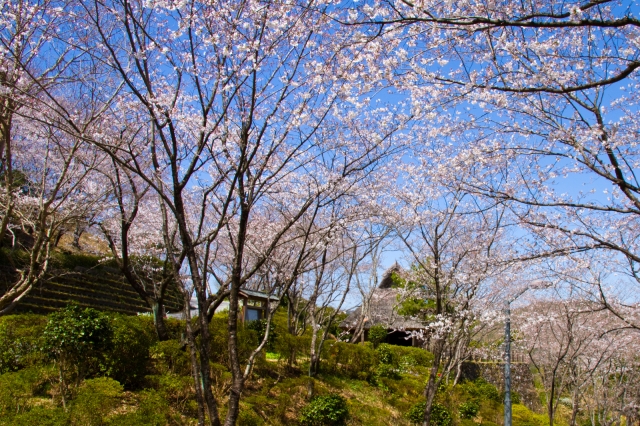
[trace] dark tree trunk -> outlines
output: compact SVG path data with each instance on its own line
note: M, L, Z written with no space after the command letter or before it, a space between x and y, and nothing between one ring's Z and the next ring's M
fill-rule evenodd
M154 324L159 341L165 341L169 339L168 333L166 329L165 318L165 311L163 303L160 301L154 300L150 301L153 316ZM185 309L189 309L188 303L185 307Z
M202 381L200 380L201 374L197 358L196 347L196 343L191 324L190 306L188 298L184 298L187 299L185 307L186 331L186 339L190 355L192 375L194 381L196 397L198 417L198 426L205 426L205 412L204 410L205 404L202 386Z
M430 426L431 418L431 412L437 389L438 381L438 374L444 346L444 341L440 339L436 341L434 353L434 358L429 377L424 394L426 402L422 426Z

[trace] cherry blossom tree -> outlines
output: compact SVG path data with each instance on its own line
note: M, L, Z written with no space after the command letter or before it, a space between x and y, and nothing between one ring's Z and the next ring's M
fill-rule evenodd
M111 118L101 121L99 131L81 132L83 138L110 155L118 164L141 179L161 199L161 207L177 228L176 250L167 250L168 261L179 271L186 289L194 289L199 312L208 314L225 298L229 297L229 349L233 379L225 424L234 424L246 375L240 365L237 350L238 293L261 269L293 226L317 205L323 207L361 180L384 156L391 145L389 137L400 125L394 114L376 110L368 118L359 112L369 102L358 97L363 92L350 69L354 54L348 41L353 34L334 25L327 16L302 4L266 4L234 1L216 4L112 1L108 2L84 2L71 5L82 37L72 40L71 45L89 55L99 69L86 83L114 96L100 98ZM210 389L208 315L198 315L199 340L190 339L190 345L198 350L194 381L200 400L199 423L219 424L218 405ZM66 116L67 131L80 133L71 116ZM210 289L213 280L218 284L216 292Z
M167 249L175 247L175 224L163 216L158 198L142 180L128 169L120 167L118 163L112 159L102 171L106 187L110 189L109 198L111 202L104 207L96 219L97 224L108 243L112 257L128 282L152 310L158 340L167 340L168 336L164 320L165 313L164 300L168 285L175 282L175 274L170 270L176 266L168 262ZM168 238L170 244L165 243Z
M452 168L474 165L474 178L465 181L465 189L507 205L523 230L533 237L521 247L521 259L577 254L595 250L613 259L611 268L638 282L638 174L637 119L638 19L630 1L544 2L535 3L403 1L366 4L344 14L344 24L367 27L371 35L369 50L379 58L380 70L388 75L391 83L411 97L416 119L429 123L424 131L436 138L443 138L463 149L449 161Z
M14 162L16 169L22 170L22 185L18 188L10 188L14 193L12 197L3 198L3 202L11 203L11 219L7 221L7 229L12 238L13 249L25 251L28 256L24 265L16 264L17 277L0 297L0 314L10 312L16 305L50 270L50 260L57 233L63 227L94 214L107 194L97 183L96 170L104 159L100 152L65 134L55 130L49 125L21 119L14 120L20 124L20 132L14 132L11 149L18 155Z
M633 367L636 357L628 351L637 344L633 331L625 327L623 322L608 311L587 300L563 298L561 292L554 292L553 298L538 299L517 310L515 322L520 338L516 344L526 352L542 383L546 394L547 414L551 425L556 421L558 405L563 398L571 400L571 412L570 425L576 425L580 421L589 421L593 424L610 424L626 413L637 389L638 379Z
M414 152L413 161L403 166L402 177L398 181L401 188L394 191L397 202L388 213L391 220L396 226L398 238L403 242L413 266L404 278L405 299L414 301L402 311L428 323L428 336L421 336L425 341L428 337L430 349L434 355L434 360L425 390L426 404L423 424L430 425L431 409L438 385L444 378L437 373L449 371L450 364L462 358L460 352L467 346L470 328L478 318L476 309L483 298L488 297L512 255L506 238L508 234L503 206L486 203L452 183L445 158L434 157L430 148L417 148Z

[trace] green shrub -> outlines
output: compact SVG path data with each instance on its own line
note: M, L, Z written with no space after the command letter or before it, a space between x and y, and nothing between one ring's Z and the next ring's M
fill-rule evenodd
M309 335L305 335L299 336L293 335L287 331L283 331L285 332L279 333L274 343L274 351L282 355L282 359L287 360L292 365L296 363L298 357L309 357L311 339Z
M393 365L380 363L376 368L375 373L376 377L383 377L392 379L397 380L401 379L401 375Z
M256 332L258 343L259 344L265 336L267 324L267 319L259 319L261 320L248 321L246 327L250 330ZM271 321L269 329L269 337L266 345L266 349L270 351L274 350L275 342L278 336L278 333L275 329L275 324Z
M46 408L41 406L37 406L24 413L8 418L0 419L0 425L15 426L66 426L70 425L70 419L68 414L61 408Z
M473 382L469 382L465 383L464 388L468 393L474 400L479 401L485 400L486 401L501 402L502 400L501 394L495 386L485 381L484 379L480 378Z
M469 402L464 402L460 404L459 409L460 417L464 419L470 419L474 417L478 414L480 408L479 404L473 401L467 401Z
M79 306L71 305L60 311L50 314L48 322L43 333L43 349L48 356L55 360L59 370L60 384L60 392L64 404L69 392L69 385L75 381L76 388L82 379L97 374L104 366L104 354L110 348L113 333L109 319L106 315L96 310L89 308L82 310Z
M512 410L513 424L520 426L543 426L548 425L548 421L546 416L534 413L524 406L519 404L512 404Z
M185 321L178 319L169 317L164 319L165 326L169 339L182 340L185 332Z
M167 401L158 393L152 390L146 390L138 394L139 400L139 405L136 411L115 415L109 418L106 424L110 426L163 426L169 424L170 415Z
M103 369L106 375L118 381L127 389L136 389L142 386L144 377L148 374L148 370L150 359L150 349L155 340L155 333L151 318L142 316L127 316L119 314L111 314L110 326L113 331L109 350L105 352L105 357Z
M417 368L426 368L430 367L433 361L433 354L422 348L415 347L394 346L394 354L398 367L404 372L411 372Z
M0 374L11 371L16 371L26 367L35 365L42 362L44 358L41 348L40 335L41 337L47 322L46 316L31 314L19 314L0 317Z
M169 340L167 341L158 342L150 348L151 357L156 371L160 374L190 375L190 362L189 355L185 347L177 340Z
M437 403L434 403L432 407L431 417L433 426L449 426L452 422L452 418L450 412L444 406Z
M42 394L51 379L56 376L53 369L45 367L30 367L16 372L11 372L0 375L0 418L22 413L26 412L30 407L30 400L34 395Z
M90 426L106 424L106 418L120 403L123 391L122 385L116 381L110 378L102 377L103 378L90 379L86 380L79 388L76 397L71 404L70 415L73 426L74 425Z
M393 352L390 344L380 344L376 350L377 355L380 362L384 364L393 364L394 360Z
M442 404L434 403L431 409L431 424L434 426L450 426L452 422L452 418L450 413ZM423 421L426 402L420 402L411 407L406 416L413 424L421 424Z
M329 394L331 395L319 396L311 400L309 404L302 409L300 417L300 424L307 426L323 426L344 425L349 417L349 413L346 400L342 396L335 394Z
M178 376L170 375L147 376L148 383L157 391L159 395L167 401L177 410L184 413L190 413L189 404L191 400L194 400L195 394L193 387L193 379L188 376Z
M211 361L216 362L230 366L229 356L227 351L229 338L228 331L228 312L217 313L213 318L209 326L211 339L211 351L212 357ZM238 342L238 353L241 364L246 362L251 353L258 345L258 333L250 329L243 323L239 321L238 326L237 340ZM224 347L224 351L219 349Z
M238 417L237 424L244 426L259 426L264 424L264 422L256 413L251 410L241 410Z
M378 347L378 345L386 339L388 333L386 327L379 325L373 325L368 331L368 337L369 341L373 344L374 349Z
M374 369L377 364L377 355L370 345L364 344L354 344L342 342L328 342L323 346L322 359L326 361L321 364L321 369L327 372L343 374L352 377L362 379L373 373Z
M382 343L377 347L376 352L379 362L392 365L400 372L405 373L414 373L420 369L427 369L431 364L434 356L429 352L421 348L413 347L406 347L387 344Z

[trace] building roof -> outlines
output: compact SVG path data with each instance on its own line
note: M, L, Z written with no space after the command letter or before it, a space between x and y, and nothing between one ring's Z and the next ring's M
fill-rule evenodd
M365 321L364 328L368 329L372 326L377 325L381 325L385 326L389 329L404 330L415 330L426 328L426 323L417 319L400 315L397 312L397 308L400 302L399 298L400 290L393 287L392 275L403 269L396 263L384 273L378 287L374 290L369 303L369 314ZM362 307L358 307L349 313L347 317L339 326L344 329L354 329L361 317Z
M389 289L393 288L393 274L398 273L402 271L402 269L397 262L395 264L385 271L380 282L379 281L378 288L381 289Z
M248 298L257 299L267 300L268 299L272 301L278 301L279 297L263 292L241 288L239 292L240 295Z

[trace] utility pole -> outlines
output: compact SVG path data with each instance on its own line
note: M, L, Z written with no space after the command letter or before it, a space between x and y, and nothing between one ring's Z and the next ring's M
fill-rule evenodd
M510 345L511 341L510 330L510 305L511 301L507 299L505 309L505 346L504 369L505 392L504 403L504 426L512 426L512 412L511 389L511 358Z
M528 286L524 288L513 297L505 301L505 344L504 367L505 396L504 399L504 426L512 426L512 411L511 388L511 344L510 321L510 304L520 297L529 289L543 289L551 287L554 283L550 282L538 280L534 281Z

